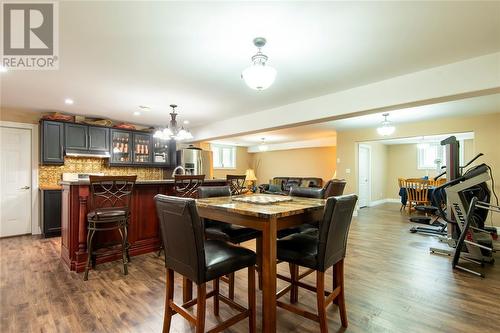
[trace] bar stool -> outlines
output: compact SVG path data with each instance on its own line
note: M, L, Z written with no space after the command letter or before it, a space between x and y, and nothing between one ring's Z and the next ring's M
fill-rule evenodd
M91 196L90 194L90 207L93 209L87 215L87 220L88 224L87 229L87 260L84 277L84 281L88 280L88 272L92 260L95 267L95 259L92 259L96 254L94 251L94 236L96 232L115 230L119 231L121 238L121 245L124 275L128 274L127 264L129 256L128 229L128 224L130 216L130 204L133 190L137 176L89 176Z
M257 244L257 252L260 256L262 246L262 242L260 240L261 232L252 228L244 227L222 222L208 219L204 219L204 224L205 238L208 239L220 240L232 243L237 244L254 239L258 239ZM230 186L201 186L198 190L198 197L200 198L222 197L231 195L231 191ZM234 300L235 278L234 273L230 273L226 282L225 278L221 279L229 284L229 298ZM258 257L258 261L259 273L260 271L260 257ZM260 282L260 273L259 275L259 284Z
M277 301L277 306L320 323L320 333L327 333L326 308L331 303L337 304L339 308L342 326L347 328L348 324L344 296L344 259L346 251L348 233L357 199L357 195L345 195L347 196L330 197L327 201L319 232L315 234L299 233L293 234L277 241L277 260L289 262L292 268L291 278L278 274L278 278L286 281L291 284L277 293L277 300L289 291L291 292L291 304ZM298 293L299 287L316 292L318 313L316 314L300 308L293 304L298 301ZM333 292L325 292L325 271L333 266ZM312 286L299 281L316 270L316 286ZM296 274L299 265L310 269L301 275Z
M233 195L239 195L244 193L245 185L246 175L226 175L226 179L229 186L230 186L232 196Z
M256 256L253 251L218 240L205 240L202 222L198 215L194 199L173 197L159 194L155 196L157 211L160 222L161 238L165 249L166 283L166 293L164 315L163 332L167 333L170 329L171 317L177 313L196 326L196 333L205 332L206 298L214 297L213 314L219 316L219 300L236 309L239 313L214 327L208 332L219 332L248 317L249 321L249 332L255 332L256 326L256 313L255 270ZM248 309L219 293L219 278L244 268L248 268ZM174 271L197 284L197 299L190 300L181 305L174 302ZM196 317L185 310L197 304ZM207 293L206 283L213 280L213 290Z
M174 195L179 197L192 198L197 198L197 193L198 187L200 187L205 179L205 175L174 175Z

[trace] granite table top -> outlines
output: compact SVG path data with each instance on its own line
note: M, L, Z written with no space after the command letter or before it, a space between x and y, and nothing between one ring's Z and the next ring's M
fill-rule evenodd
M326 201L325 199L320 199L297 197L291 197L290 201L279 202L265 205L231 200L235 197L242 197L240 196L235 196L231 197L218 197L199 199L195 200L198 208L208 208L233 213L261 218L280 218L312 211L325 209L324 208ZM271 194L253 194L251 195L266 196L275 196Z

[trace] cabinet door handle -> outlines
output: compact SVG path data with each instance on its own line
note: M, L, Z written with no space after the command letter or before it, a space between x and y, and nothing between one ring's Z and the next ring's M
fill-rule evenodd
M62 159L64 155L63 149L63 145L61 143L60 148L60 153Z
M30 186L25 186L21 188L20 189L26 190L30 189Z

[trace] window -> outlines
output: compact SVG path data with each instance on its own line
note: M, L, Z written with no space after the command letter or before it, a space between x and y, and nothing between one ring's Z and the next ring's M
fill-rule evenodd
M422 144L418 144L417 147L418 156L417 154L418 165L418 169L431 169L435 170L445 164L446 159L445 156L445 151L444 147L439 144L441 143L426 143Z
M417 144L417 169L429 169L436 170L442 166L446 165L446 151L445 146L441 146L439 142L432 143ZM464 164L464 141L460 139L459 144L459 164L462 165Z
M213 154L213 167L220 169L236 169L236 147L234 146L212 144L211 147Z

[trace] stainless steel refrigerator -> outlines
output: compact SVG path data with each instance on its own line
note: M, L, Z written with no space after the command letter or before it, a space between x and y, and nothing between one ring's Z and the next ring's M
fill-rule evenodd
M177 164L185 168L186 174L193 175L205 175L205 179L210 179L213 177L212 158L212 152L210 151L201 150L200 148L190 147L181 150L177 150Z

